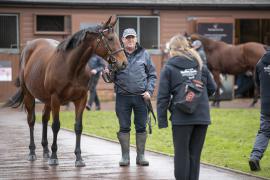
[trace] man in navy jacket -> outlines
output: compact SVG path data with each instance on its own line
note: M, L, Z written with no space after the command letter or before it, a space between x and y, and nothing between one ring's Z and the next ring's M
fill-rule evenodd
M122 158L119 163L120 166L127 166L130 164L129 149L130 144L131 116L132 110L134 113L134 121L136 132L136 145L137 151L136 164L143 166L148 166L149 162L144 157L145 146L147 135L146 131L147 117L148 114L146 101L149 100L153 93L156 79L157 79L156 72L154 65L148 52L137 43L137 35L134 29L130 28L124 30L122 40L124 46L124 50L128 60L128 66L123 70L119 71L115 73L114 80L117 86L115 86L116 98L116 112L119 122L120 129L117 136L121 145L122 154Z

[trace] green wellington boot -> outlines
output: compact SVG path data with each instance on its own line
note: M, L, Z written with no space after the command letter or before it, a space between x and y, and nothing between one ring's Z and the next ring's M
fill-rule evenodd
M119 165L122 166L129 166L130 162L130 154L129 156L130 148L130 133L124 133L118 132L117 135L119 141L121 145L122 157L120 161L119 160Z
M148 166L149 164L149 163L145 158L144 153L145 149L145 145L147 136L147 133L145 132L143 133L136 133L136 145L137 151L136 164L140 165L141 166Z

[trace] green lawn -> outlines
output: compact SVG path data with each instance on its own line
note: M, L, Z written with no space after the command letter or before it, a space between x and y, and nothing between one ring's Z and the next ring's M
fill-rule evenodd
M261 161L261 165L262 171L253 173L249 170L248 161L249 157L259 126L259 109L212 109L211 112L212 120L212 124L209 126L207 136L202 155L202 161L207 163L230 168L270 178L270 146L265 153L263 158ZM115 140L117 140L116 133L118 130L118 123L115 112L105 111L106 112L101 111L97 112L84 112L83 133L95 135ZM168 154L173 154L173 148L171 131L171 127L166 129L158 130L157 125L153 127L153 134L149 136L147 143L147 149L158 151ZM61 120L61 126L73 130L74 124L74 112L61 112L60 118ZM131 144L135 144L134 132L134 128L132 128ZM40 114L37 119L40 121Z

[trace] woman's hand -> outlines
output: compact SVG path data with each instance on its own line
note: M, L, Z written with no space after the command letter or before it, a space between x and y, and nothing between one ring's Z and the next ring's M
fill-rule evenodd
M195 93L191 91L189 91L186 96L186 100L187 102L191 102L193 99L195 95Z
M197 86L195 87L202 88L203 88L203 82L199 80L192 80L192 82Z

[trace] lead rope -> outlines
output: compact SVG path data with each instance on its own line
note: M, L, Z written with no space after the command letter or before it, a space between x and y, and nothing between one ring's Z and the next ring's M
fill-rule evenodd
M102 77L105 82L108 83L113 83L121 89L126 92L133 95L138 95L136 96L140 95L140 96L142 95L137 93L131 92L129 91L124 88L116 82L111 78L113 72L112 71L111 69L109 73L103 71L102 73ZM146 101L145 100L147 107L147 114L148 114L147 118L147 122L149 130L149 134L152 134L152 130L151 117L151 113L155 121L155 125L156 123L156 117L153 111L153 109L152 104L150 99Z

